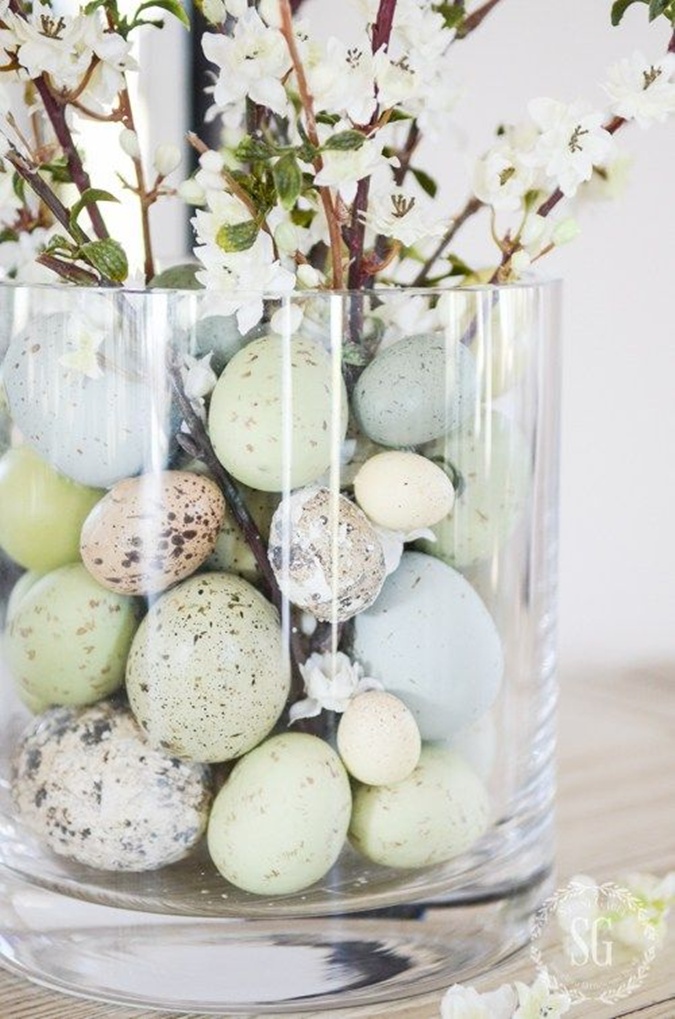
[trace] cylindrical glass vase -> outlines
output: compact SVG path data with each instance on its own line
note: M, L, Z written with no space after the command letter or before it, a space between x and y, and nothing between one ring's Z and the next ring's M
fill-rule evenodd
M3 965L52 987L109 1001L206 1013L317 1009L399 999L466 979L522 944L551 874L552 845L559 347L559 286L535 282L442 291L388 290L224 298L202 291L131 291L4 285L0 289L3 363L0 480L2 571L0 858L5 889L0 947Z

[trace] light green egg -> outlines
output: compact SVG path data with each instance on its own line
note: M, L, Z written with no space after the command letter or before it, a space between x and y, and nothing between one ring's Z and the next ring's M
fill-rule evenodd
M79 544L81 527L89 512L105 493L101 490L84 486L61 475L42 459L29 446L22 446L9 450L0 460L0 544L10 557L28 570L47 572L79 560Z
M209 433L219 460L238 481L264 491L281 491L287 482L293 490L317 480L329 466L333 449L338 449L347 431L347 395L341 375L334 383L331 357L319 343L300 337L294 338L287 349L281 337L273 335L253 341L233 357L221 375L212 395L209 413ZM333 399L339 399L337 435L333 434Z
M21 575L14 585L10 593L6 608L6 619L8 623L16 612L20 604L25 596L41 578L44 574L34 571L28 571Z
M314 736L300 733L285 733L266 741L239 761L213 803L208 830L208 848L214 863L224 877L239 888L260 895L288 894L308 887L323 877L335 862L345 842L351 810L351 794L348 776L337 754L326 742Z
M498 553L513 531L525 509L530 493L532 473L531 461L532 456L524 434L516 423L495 412L482 420L480 429L458 430L424 449L425 455L453 469L456 482L456 498L452 512L432 528L437 540L421 540L416 547L459 568L487 559Z
M213 551L206 563L206 569L233 573L255 584L261 580L261 574L251 548L228 506L225 512L225 517ZM262 538L266 541L269 535L271 520L279 501L277 494L252 490L242 486L242 496Z
M160 597L145 617L134 640L127 665L127 690L132 710L153 745L160 746L180 758L204 762L220 762L234 759L251 749L270 733L284 708L290 687L290 668L276 609L250 583L230 573L206 573L189 578Z
M127 656L138 625L137 606L133 599L110 592L99 585L81 564L70 564L49 573L36 582L20 600L8 623L4 643L5 658L17 685L19 695L34 710L42 710L54 705L84 706L96 702L117 690L123 681Z
M487 830L490 806L487 792L482 782L458 754L433 744L423 746L418 766L407 779L389 786L358 786L354 794L354 804L349 834L351 842L363 855L379 864L396 868L419 868L445 862L469 850Z

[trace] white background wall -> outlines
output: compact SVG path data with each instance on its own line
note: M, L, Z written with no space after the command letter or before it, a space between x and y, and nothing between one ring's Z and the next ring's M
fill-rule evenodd
M646 665L675 669L675 120L644 133L635 127L618 135L623 148L635 157L630 182L623 199L585 210L582 237L550 259L541 269L566 280L564 407L562 455L561 628L562 665L565 671L589 667L614 670ZM503 0L479 31L451 51L466 94L441 142L428 153L430 166L442 182L450 212L465 198L470 157L488 147L496 124L522 119L529 99L541 95L603 103L599 85L609 64L639 47L652 59L661 55L668 43L667 25L648 25L644 5L631 7L620 29L609 25L610 0ZM154 46L143 64L152 77L162 75L158 100L147 111L154 135L162 137L166 118L180 108L180 77L171 74ZM309 0L305 8L310 21L319 22L322 34L343 31L347 4ZM175 244L169 237L162 244L167 251ZM467 148L456 149L462 135Z

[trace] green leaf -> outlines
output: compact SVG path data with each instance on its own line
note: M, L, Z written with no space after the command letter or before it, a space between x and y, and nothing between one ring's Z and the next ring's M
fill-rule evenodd
M71 230L75 230L77 226L77 221L84 208L92 204L105 201L112 202L118 202L117 198L109 192L101 189L88 188L80 197L72 208L69 218L69 225Z
M239 161L244 162L260 160L265 161L273 157L274 153L274 149L265 142L246 135L240 142L235 149L234 154Z
M284 209L291 210L294 206L301 192L303 183L303 176L297 160L294 153L290 152L280 158L272 168L273 179L280 202Z
M433 6L435 11L443 16L447 28L453 29L458 27L463 20L466 13L464 2L454 3L446 2L442 2Z
M6 227L0 231L0 243L10 242L14 242L18 241L19 237L18 233L10 228Z
M634 3L638 2L645 3L649 3L651 0L615 0L611 9L611 22L614 27L619 25L627 9Z
M302 209L294 208L291 212L291 220L293 224L302 228L309 228L314 220L315 214L314 210L310 209Z
M72 178L65 158L58 158L42 165L41 170L50 174L53 182L61 184L71 183Z
M649 7L649 20L652 21L661 15L665 13L669 5L670 0L650 0Z
M436 196L438 188L436 181L427 173L423 170L411 167L410 171L424 192L432 198Z
M14 193L21 203L24 203L25 199L25 180L17 172L13 176L12 185Z
M259 225L253 219L235 224L226 224L220 227L216 236L216 242L223 251L227 253L241 252L250 249L254 244L259 232Z
M95 268L102 276L111 281L120 283L124 281L128 274L128 263L126 255L120 243L111 238L107 238L88 242L79 247L79 256Z
M190 29L190 19L179 0L147 0L139 6L134 16L133 24L140 24L139 15L145 10L157 8L164 10L176 17L186 28Z
M346 130L330 137L323 145L323 150L334 151L354 151L360 149L366 139L362 133L354 130Z

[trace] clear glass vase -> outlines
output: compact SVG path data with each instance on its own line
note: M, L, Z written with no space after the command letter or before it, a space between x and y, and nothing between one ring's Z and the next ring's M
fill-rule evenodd
M530 918L546 893L552 862L559 327L559 286L537 282L450 290L301 293L282 298L242 295L228 304L205 291L131 291L4 285L0 290L3 363L0 488L3 603L0 803L4 966L55 988L110 1001L209 1013L316 1009L398 999L463 980L525 943Z

